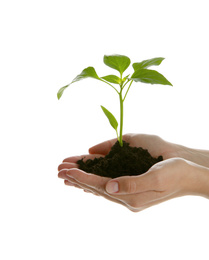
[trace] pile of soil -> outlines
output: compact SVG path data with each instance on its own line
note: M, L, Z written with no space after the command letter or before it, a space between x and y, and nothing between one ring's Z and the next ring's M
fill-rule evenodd
M121 147L118 141L112 147L110 152L105 157L95 158L94 160L88 159L85 163L83 160L84 158L78 161L79 169L80 169L88 173L92 173L97 175L106 177L115 178L122 176L126 176L139 175L145 173L151 167L158 162L163 160L162 155L157 158L153 158L148 151L140 147L131 147L127 142L123 141L123 147Z

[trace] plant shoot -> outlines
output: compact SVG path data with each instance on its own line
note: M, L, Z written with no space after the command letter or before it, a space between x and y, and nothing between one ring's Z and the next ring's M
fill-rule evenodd
M123 116L124 102L128 93L133 82L138 82L154 84L168 85L173 86L163 75L156 71L148 69L150 66L159 65L165 59L160 57L146 60L132 64L134 71L132 75L129 74L124 77L123 74L129 66L131 62L127 56L121 55L105 55L103 60L106 65L118 71L120 75L110 75L99 77L93 67L88 67L83 70L79 75L75 77L71 83L59 89L57 96L59 100L63 94L64 90L68 87L73 83L81 80L87 78L93 78L103 82L107 84L112 87L119 97L120 105L120 128L118 134L118 122L112 113L103 106L101 106L104 113L108 119L110 124L116 132L119 143L122 148L123 144L122 138L123 132Z

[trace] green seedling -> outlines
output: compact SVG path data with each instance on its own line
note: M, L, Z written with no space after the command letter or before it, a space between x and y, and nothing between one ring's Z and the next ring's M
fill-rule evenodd
M103 106L101 106L104 113L108 119L111 125L116 132L119 143L122 148L123 144L122 138L123 130L123 114L124 102L128 93L133 82L137 82L148 83L153 84L172 85L163 75L156 71L148 69L151 65L152 66L160 65L164 58L159 57L131 64L134 70L132 75L129 74L123 78L123 74L129 66L131 62L127 56L121 55L105 55L103 60L106 65L118 71L120 76L110 75L99 77L93 67L88 67L83 70L77 77L75 77L71 83L59 89L57 95L58 99L60 99L65 89L73 83L81 80L87 78L93 78L103 82L107 84L113 88L115 92L119 95L120 105L120 129L118 135L118 123L116 119L112 113ZM118 87L114 86L118 84Z

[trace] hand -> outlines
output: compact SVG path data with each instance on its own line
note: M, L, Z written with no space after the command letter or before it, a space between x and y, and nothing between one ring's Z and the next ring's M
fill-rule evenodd
M168 159L180 153L179 152L178 146L164 141L160 138L155 136L141 135L124 135L124 140L135 146L141 146L148 149L153 156L159 156L161 153L166 160L156 164L145 174L137 176L127 176L114 179L106 178L91 174L86 173L78 169L76 161L84 156L67 158L63 162L59 167L59 177L65 179L65 184L71 186L84 189L85 191L100 195L114 202L124 205L132 211L137 212L151 206L172 198L189 194L200 195L207 197L209 197L208 191L209 184L208 175L209 177L208 169L180 158ZM108 152L116 140L112 140L93 147L88 151L91 153L86 159L104 155ZM92 154L96 152L99 154ZM118 186L118 192L116 189Z
M92 174L85 173L85 172L75 168L73 164L69 163L68 170L66 169L60 170L59 177L65 179L65 184L74 186L104 197L104 198L123 205L133 212L137 212L170 199L186 195L201 195L209 198L209 171L208 169L180 158L172 158L158 163L149 169L149 171L144 174L137 176L126 176L113 179L102 177ZM207 185L205 185L205 180L207 180Z
M164 160L166 159L178 157L191 161L202 166L209 167L209 151L189 148L184 146L168 142L159 137L154 135L138 134L127 134L123 136L123 140L131 144L131 146L140 147L147 149L152 156L155 157L162 155ZM97 154L99 153L105 155L109 152L112 146L116 142L116 138L102 143L95 146L89 149L89 154Z
M178 145L171 143L165 141L159 137L154 135L138 134L127 134L123 136L123 140L129 143L131 145L129 146L137 147L141 147L148 150L150 154L154 157L158 157L158 156L162 155L164 159L166 159L179 156L182 150L182 148ZM115 139L111 139L113 140L106 141L97 145L96 145L89 149L89 153L92 154L100 154L104 155L108 154L111 148L117 140Z

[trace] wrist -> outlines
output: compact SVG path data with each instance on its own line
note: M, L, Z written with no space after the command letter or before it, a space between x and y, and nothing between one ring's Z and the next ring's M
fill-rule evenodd
M187 181L188 195L195 195L204 197L209 199L209 168L199 165L195 163L191 162L188 161L188 179Z
M186 147L179 145L178 144L176 151L177 149L178 156L185 159L195 163L201 165L205 167L209 167L209 151L196 149Z

